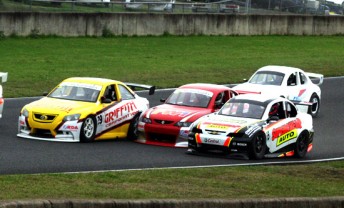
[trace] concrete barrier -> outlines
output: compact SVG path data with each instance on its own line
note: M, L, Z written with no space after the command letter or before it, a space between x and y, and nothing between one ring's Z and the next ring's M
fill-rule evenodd
M40 35L53 35L66 37L111 35L118 36L145 36L150 35L157 36L165 34L178 35L344 35L344 16L317 16L295 15L239 15L217 14L185 14L151 13L42 13L20 12L2 12L0 15L0 35L6 36L15 35L19 36Z
M251 208L249 207L256 208L260 207L269 208L293 208L297 207L308 208L344 208L344 197L324 197L322 198L282 198L260 199L235 199L231 200L221 199L214 199L204 200L200 199L186 200L179 200L175 199L165 200L30 200L26 201L22 200L18 201L0 201L0 208L94 208L144 208L152 207L159 208L157 207L168 208L192 208L196 207L209 208Z

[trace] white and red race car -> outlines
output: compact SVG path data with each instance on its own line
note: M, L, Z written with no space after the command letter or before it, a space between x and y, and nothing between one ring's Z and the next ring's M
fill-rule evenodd
M280 97L273 97L254 94L247 94L245 95L239 95L229 100L218 112L204 116L196 121L190 126L190 130L188 142L188 153L195 153L219 152L228 155L242 156L244 158L257 159L261 159L265 157L272 157L295 156L302 159L313 148L312 144L314 132L313 127L313 120L312 116L306 113L298 112L295 106L290 100Z
M321 90L319 86L323 83L323 74L310 73L306 72L298 68L282 66L276 66L272 65L263 67L257 70L247 82L242 84L239 84L232 88L240 94L245 94L250 93L276 96L280 96L288 99L295 103L298 102L309 103L313 104L305 107L298 106L299 110L310 113L314 118L318 115L320 107L321 95ZM311 78L315 78L318 82L313 83Z
M3 83L7 81L8 73L6 72L0 72L0 118L2 118L3 107L4 105L3 90L1 83Z

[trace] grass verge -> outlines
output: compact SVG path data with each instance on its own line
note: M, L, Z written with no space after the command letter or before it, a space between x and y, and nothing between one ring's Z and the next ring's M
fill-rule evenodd
M150 170L96 173L24 175L0 175L0 200L17 199L63 199L67 198L84 199L178 199L204 199L219 198L226 199L249 198L303 197L314 197L343 196L344 190L344 161L337 161L303 165L250 166L242 167L229 167L207 168Z
M163 37L152 37L74 38L56 38L52 37L40 38L0 38L0 48L1 60L0 71L9 71L8 83L4 85L4 97L36 96L40 95L45 91L49 91L62 80L68 77L79 76L104 77L124 81L155 85L160 88L177 87L186 83L199 82L223 84L240 82L244 78L249 78L252 73L260 67L273 64L298 67L310 72L321 73L327 76L335 76L344 75L344 51L342 47L344 40L344 36L321 36L317 37L283 36L253 36L249 37L235 36L202 36L180 37L161 36Z

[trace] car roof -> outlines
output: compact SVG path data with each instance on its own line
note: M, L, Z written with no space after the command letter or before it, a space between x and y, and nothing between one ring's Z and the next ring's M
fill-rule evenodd
M278 100L282 101L287 99L277 96L268 95L256 94L242 94L234 97L235 100L249 100L256 101L264 103L266 102L270 102L274 100Z
M266 66L262 67L256 71L269 71L278 72L286 74L289 74L293 72L302 72L304 71L298 68L285 66L269 65L270 66Z
M217 92L225 90L230 90L230 88L223 85L212 84L206 83L190 83L192 84L188 84L180 86L179 88L188 89L198 89L210 91L215 92Z
M75 82L82 83L95 84L102 85L115 84L113 83L120 84L118 83L123 84L122 82L114 80L104 78L86 77L71 77L66 79L62 81L65 82Z

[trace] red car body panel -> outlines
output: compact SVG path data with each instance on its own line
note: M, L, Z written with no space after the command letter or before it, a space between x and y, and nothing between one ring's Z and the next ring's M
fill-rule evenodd
M193 92L197 92L197 89L207 93L212 96L208 103L202 107L194 107L198 105L188 106L176 104L168 104L169 99L163 104L149 109L141 115L140 121L138 126L139 136L136 141L142 143L162 146L177 147L187 147L187 137L189 130L189 125L200 117L216 111L222 106L217 106L215 102L217 97L221 93L223 93L223 103L237 94L237 93L230 88L222 85L208 84L190 84L186 85L183 85L173 92L176 93L180 90ZM178 122L182 122L185 126L177 125ZM149 120L149 122L144 122L144 120ZM169 98L174 95L172 94Z

